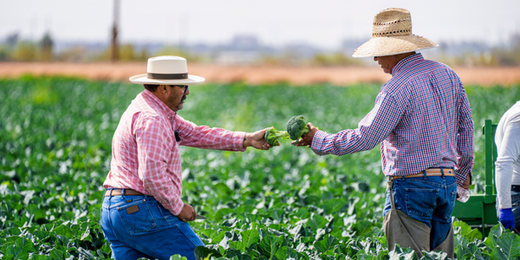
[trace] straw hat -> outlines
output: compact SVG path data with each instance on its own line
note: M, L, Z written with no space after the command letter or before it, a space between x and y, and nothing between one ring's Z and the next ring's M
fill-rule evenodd
M365 57L386 56L404 53L431 48L437 47L437 44L426 38L412 34L412 25L410 12L405 9L397 8L388 8L377 14L374 18L372 33L372 38L355 50L352 56L358 58Z
M141 74L130 77L129 79L132 83L141 84L168 85L189 85L202 83L206 80L202 77L188 74L186 59L178 56L156 56L148 59L147 70L147 74Z

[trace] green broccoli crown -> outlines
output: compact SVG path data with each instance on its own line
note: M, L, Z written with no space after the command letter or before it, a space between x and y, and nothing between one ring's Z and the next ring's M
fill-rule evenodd
M264 137L267 142L271 145L273 146L277 146L278 144L278 139L281 138L288 137L288 133L285 131L279 131L274 128L269 128L265 133Z
M310 130L308 126L304 116L302 115L298 115L300 116L294 116L288 120L286 124L287 134L288 132L290 138L293 140L299 140L302 136L304 134L308 133Z

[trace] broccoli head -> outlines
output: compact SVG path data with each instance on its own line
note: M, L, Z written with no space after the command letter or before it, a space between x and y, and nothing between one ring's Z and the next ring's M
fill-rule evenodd
M302 136L310 131L308 124L305 120L304 116L302 115L298 115L300 116L294 116L287 121L286 126L287 132L289 135L290 139L295 140L299 140Z
M280 138L289 137L288 133L285 131L279 131L274 128L269 128L265 133L264 137L267 142L271 145L273 146L277 146L278 144L278 139Z

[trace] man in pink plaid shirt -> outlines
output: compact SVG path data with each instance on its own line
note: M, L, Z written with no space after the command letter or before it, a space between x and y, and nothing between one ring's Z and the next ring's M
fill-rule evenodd
M154 259L169 259L171 255L178 254L195 260L194 249L203 243L186 222L196 220L197 214L193 207L181 200L182 187L180 145L209 149L233 151L245 151L248 146L267 151L271 146L264 139L265 129L253 133L237 132L197 125L180 117L177 113L182 107L189 92L188 85L202 83L204 78L188 74L186 60L180 57L170 56L161 56L148 59L147 73L130 77L131 82L144 85L145 89L132 102L122 116L113 138L111 169L104 183L106 191L101 212L101 226L106 238L111 244L113 257L117 259L137 259L143 257Z

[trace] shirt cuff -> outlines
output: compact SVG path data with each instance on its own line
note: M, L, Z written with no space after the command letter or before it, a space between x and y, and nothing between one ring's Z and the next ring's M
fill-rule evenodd
M235 131L233 135L234 139L234 145L233 143L234 149L234 150L239 151L246 151L247 147L244 147L244 141L246 133L247 132Z
M324 155L329 154L326 152L321 150L324 149L326 147L326 143L327 133L322 131L318 130L315 134L313 138L311 148L314 153L321 156Z

